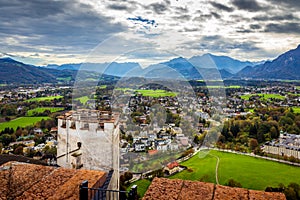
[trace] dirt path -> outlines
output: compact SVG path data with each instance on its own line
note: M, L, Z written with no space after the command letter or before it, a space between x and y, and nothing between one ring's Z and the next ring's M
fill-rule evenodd
M218 156L212 154L208 154L211 156L216 158L217 160L216 169L215 170L215 174L216 184L220 185L219 184L218 177L218 172L219 162L220 160Z

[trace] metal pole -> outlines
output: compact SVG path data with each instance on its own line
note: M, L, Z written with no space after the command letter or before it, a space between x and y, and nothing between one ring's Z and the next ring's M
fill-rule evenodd
M88 200L88 181L86 180L82 182L79 187L79 200Z
M137 192L137 185L133 185L130 190L128 198L130 200L137 200L138 199Z

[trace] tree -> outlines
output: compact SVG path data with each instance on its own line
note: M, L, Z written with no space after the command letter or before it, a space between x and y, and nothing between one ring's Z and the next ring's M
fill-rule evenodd
M294 156L290 156L288 160L291 162L296 162L296 158Z
M23 136L22 135L22 129L19 127L18 127L15 134L16 136L17 137Z
M286 195L287 200L297 200L297 195L294 189L290 187L289 187L285 189L284 191L285 197Z
M300 188L299 184L295 183L290 183L288 186L288 188L292 188L295 192L298 200L299 198L300 200Z
M14 140L12 136L13 135L6 134L4 134L0 136L0 141L4 146L8 146L10 142L13 142Z
M251 139L249 143L250 149L253 150L257 147L258 147L258 141L255 139Z
M238 125L239 124L233 124L230 129L230 130L234 137L238 137L237 136L240 131L240 129Z
M273 139L274 139L278 138L279 134L278 130L273 126L272 128L271 126L270 132L272 140Z
M229 131L228 124L229 123L225 122L223 127L221 133L225 138L228 142L228 140L231 141L232 137L232 136Z
M19 155L23 155L23 146L21 145L15 148L17 149L14 150L14 154Z
M128 181L132 179L133 178L133 174L130 172L125 172L124 176L126 181Z

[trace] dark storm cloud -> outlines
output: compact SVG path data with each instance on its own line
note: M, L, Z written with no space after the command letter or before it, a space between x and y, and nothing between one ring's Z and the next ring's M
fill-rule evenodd
M20 45L15 47L19 50L28 46L35 48L37 46L64 46L60 50L75 48L81 48L85 49L93 47L111 35L111 34L119 32L125 29L122 25L113 23L111 19L103 16L96 12L91 6L77 2L61 1L53 1L49 2L34 0L30 1L16 0L10 0L9 2L0 2L0 35L2 39L8 37L16 39ZM9 48L15 48L12 44Z
M286 14L284 15L276 15L272 16L266 15L260 15L253 18L253 20L260 21L277 21L292 20L298 20L299 18L292 14Z
M250 23L249 28L245 28L244 26L240 27L237 28L236 32L239 33L251 33L256 32L263 27L260 26L262 25L256 24L251 24Z
M213 18L213 17L217 19L220 19L222 16L219 14L215 12L211 12L210 14L200 14L200 15L193 18L194 21L198 21L200 22L209 20Z
M11 0L9 1L1 1L0 6L1 15L1 19L5 19L5 20L15 16L16 17L40 18L44 18L50 15L55 15L62 12L68 5L68 3L66 2L61 1L57 1L53 3L46 3L42 1L33 0L33 1Z
M220 16L219 14L215 12L211 12L211 15L215 17L216 19L220 19L221 18L221 14Z
M157 14L161 14L165 13L165 11L169 10L170 5L170 1L168 0L164 0L166 1L155 3L153 3L147 6L144 6L144 8L149 9L153 11Z
M265 6L259 5L259 3L255 0L233 0L232 2L234 6L235 6L239 9L241 10L245 10L250 12L254 12L264 10L268 10L269 8Z
M187 7L175 7L176 11L176 12L180 14L181 13L188 13L189 11Z
M108 5L107 6L108 9L123 11L133 12L133 11L137 9L140 4L138 2L132 1L122 1L124 0L120 1L119 0L115 1L110 1L112 2Z
M249 29L239 29L235 31L238 33L250 33L255 32Z
M271 24L267 24L265 28L265 32L282 33L290 33L299 34L300 32L300 24L298 23L284 23L280 24L276 23L269 23Z
M191 18L191 16L187 14L182 14L184 15L181 15L173 17L173 19L181 21L189 21Z
M214 2L210 2L211 5L217 9L229 12L233 12L235 10L231 7L229 7L219 3Z
M258 29L261 29L262 28L261 25L257 24L251 24L250 27L252 29L256 29L254 30Z
M107 6L109 8L115 10L129 10L129 8L125 5L115 4L111 4Z
M233 50L237 50L242 52L253 51L261 51L261 49L257 47L256 47L255 43L250 41L248 42L243 42L235 41L231 39L225 38L221 36L217 35L213 36L203 36L198 42L192 41L194 42L188 42L184 44L186 48L188 48L198 50L214 52L220 52L227 53L232 51Z
M288 9L299 9L300 7L300 1L298 0L269 0L267 1L271 4L283 6L287 8Z

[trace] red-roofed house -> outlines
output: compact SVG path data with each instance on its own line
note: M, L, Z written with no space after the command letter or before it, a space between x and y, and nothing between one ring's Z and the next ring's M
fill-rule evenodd
M169 175L173 174L179 171L180 170L179 165L175 160L174 162L172 162L168 164L167 165L164 169L164 172Z
M148 150L148 154L151 156L156 154L157 152L158 154L158 150Z

